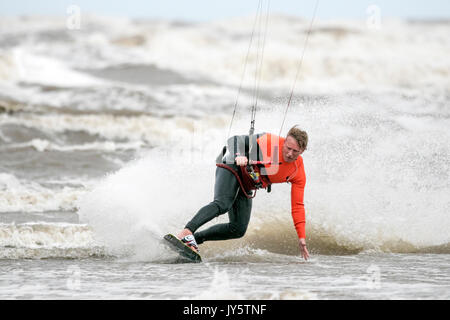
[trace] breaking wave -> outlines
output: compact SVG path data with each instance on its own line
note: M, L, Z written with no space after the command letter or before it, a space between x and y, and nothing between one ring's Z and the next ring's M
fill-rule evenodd
M65 211L76 209L76 202L79 197L87 192L85 186L75 187L65 186L56 190L42 186L40 183L24 181L11 174L0 173L0 214L4 212L33 212L56 211L60 210Z
M54 258L75 259L95 257L105 257L105 253L102 247L96 244L90 227L85 225L62 223L44 223L9 224L0 223L0 259L41 259Z
M102 84L101 78L115 79L112 75L117 66L128 65L133 61L150 68L146 74L161 73L165 78L169 72L190 79L194 76L232 84L239 83L245 53L252 30L252 17L232 19L207 23L187 24L181 28L177 25L163 21L136 21L86 16L85 23L90 26L76 33L66 31L61 18L54 18L44 22L38 18L28 21L29 26L35 25L34 36L20 44L8 42L15 34L2 34L5 44L0 55L0 79L11 81L25 81L29 83L71 87ZM442 91L449 86L449 60L446 54L448 43L448 23L411 22L385 19L382 28L376 31L368 28L364 21L333 22L329 21L316 21L312 31L301 77L308 80L302 87L326 92L368 87L391 87L416 88L433 86ZM308 20L272 14L265 49L265 62L261 71L262 85L290 86L294 77L301 47L308 28ZM9 18L9 29L21 34L23 27L20 18ZM250 51L249 62L255 61L257 52ZM245 83L249 84L252 75L249 71ZM61 41L61 37L67 37L71 41ZM90 71L94 76L84 73L83 69ZM39 46L33 46L34 42L44 43Z

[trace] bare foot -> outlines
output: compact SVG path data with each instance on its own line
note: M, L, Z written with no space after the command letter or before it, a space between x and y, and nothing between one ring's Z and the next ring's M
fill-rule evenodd
M188 229L186 228L182 230L177 236L180 240L189 235L192 235L192 232ZM195 244L195 246L189 243L185 243L189 248L193 250L193 251L198 253L198 248L196 247L197 245ZM195 240L193 241L195 242Z
M178 239L182 239L186 236L188 235L192 235L192 232L188 229L186 228L184 229L177 235Z

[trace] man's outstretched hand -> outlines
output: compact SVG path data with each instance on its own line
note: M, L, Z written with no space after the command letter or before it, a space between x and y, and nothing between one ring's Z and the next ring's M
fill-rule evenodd
M302 257L306 260L308 260L309 256L309 253L306 246L306 242L304 238L300 238L299 241L300 253Z

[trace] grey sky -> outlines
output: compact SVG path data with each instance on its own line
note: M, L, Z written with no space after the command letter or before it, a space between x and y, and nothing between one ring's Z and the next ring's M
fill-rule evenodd
M134 18L139 17L171 19L197 21L205 21L238 16L244 16L252 14L256 11L258 0L125 0L38 0L18 0L14 1L0 1L0 15L66 15L67 8L71 5L78 5L82 12L112 16L122 16ZM418 18L435 19L450 19L450 0L374 0L370 1L362 0L319 0L319 8L317 13L318 19L364 19L367 15L366 9L371 5L379 6L382 17ZM271 12L283 13L298 16L311 17L316 0L271 0L270 5Z

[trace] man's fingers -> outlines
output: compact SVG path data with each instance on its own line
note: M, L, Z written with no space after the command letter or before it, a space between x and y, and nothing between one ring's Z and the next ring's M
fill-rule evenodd
M309 259L308 258L308 254L306 250L302 252L302 255L305 260Z
M302 245L301 243L300 248L302 258L305 258L303 259L308 260L309 256L309 253L307 249L306 245Z
M247 165L248 161L249 160L245 157L241 156L237 157L236 158L236 164L239 166L243 166Z

